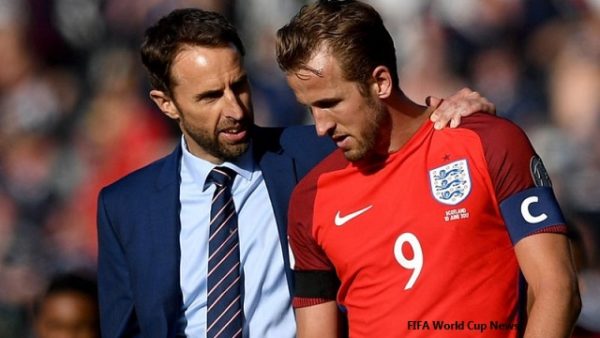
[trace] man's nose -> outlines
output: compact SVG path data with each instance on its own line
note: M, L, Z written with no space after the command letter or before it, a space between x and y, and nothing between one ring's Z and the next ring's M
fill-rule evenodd
M240 120L244 117L245 113L245 109L239 96L232 91L228 91L225 95L225 99L226 103L224 110L225 116L235 120Z
M329 116L329 114L322 109L318 108L312 108L312 113L315 123L316 131L319 136L323 136L328 135L329 131L335 127L335 123Z

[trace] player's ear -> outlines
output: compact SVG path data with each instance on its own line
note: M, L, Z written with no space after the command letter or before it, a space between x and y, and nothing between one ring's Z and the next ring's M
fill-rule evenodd
M393 90L393 86L392 77L388 67L380 65L375 68L372 73L372 79L374 80L373 84L375 93L380 99L384 99L389 97Z
M151 90L149 94L150 97L154 102L157 106L165 115L174 120L178 120L180 116L177 107L174 102L172 98L166 93L160 90Z

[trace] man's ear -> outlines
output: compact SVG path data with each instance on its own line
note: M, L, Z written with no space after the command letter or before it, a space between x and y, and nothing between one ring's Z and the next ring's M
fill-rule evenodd
M159 90L151 90L149 94L150 97L154 102L157 106L165 115L174 120L178 120L180 118L178 109L174 102L170 96L164 92Z
M385 66L377 66L372 73L372 77L374 81L373 86L374 91L375 89L375 94L381 99L388 98L391 94L393 90L393 84L391 75L389 69Z

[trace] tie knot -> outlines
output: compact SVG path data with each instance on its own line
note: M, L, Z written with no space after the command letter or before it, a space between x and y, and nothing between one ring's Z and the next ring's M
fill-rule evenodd
M214 183L220 187L227 185L230 185L236 175L235 171L229 168L225 167L215 167L210 172L208 177L209 181Z

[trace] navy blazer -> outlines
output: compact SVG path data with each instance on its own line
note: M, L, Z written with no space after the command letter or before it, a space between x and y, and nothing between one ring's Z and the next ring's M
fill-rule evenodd
M171 154L136 171L101 190L98 201L98 234L99 244L98 269L101 327L103 337L175 337L178 321L182 313L182 296L180 288L180 245L179 241L180 223L180 167L181 149L179 145ZM266 128L256 127L253 131L253 147L255 159L263 173L277 223L287 277L291 292L292 284L287 237L287 214L290 195L297 182L315 165L335 148L330 139L317 137L314 126L297 126L285 128Z

